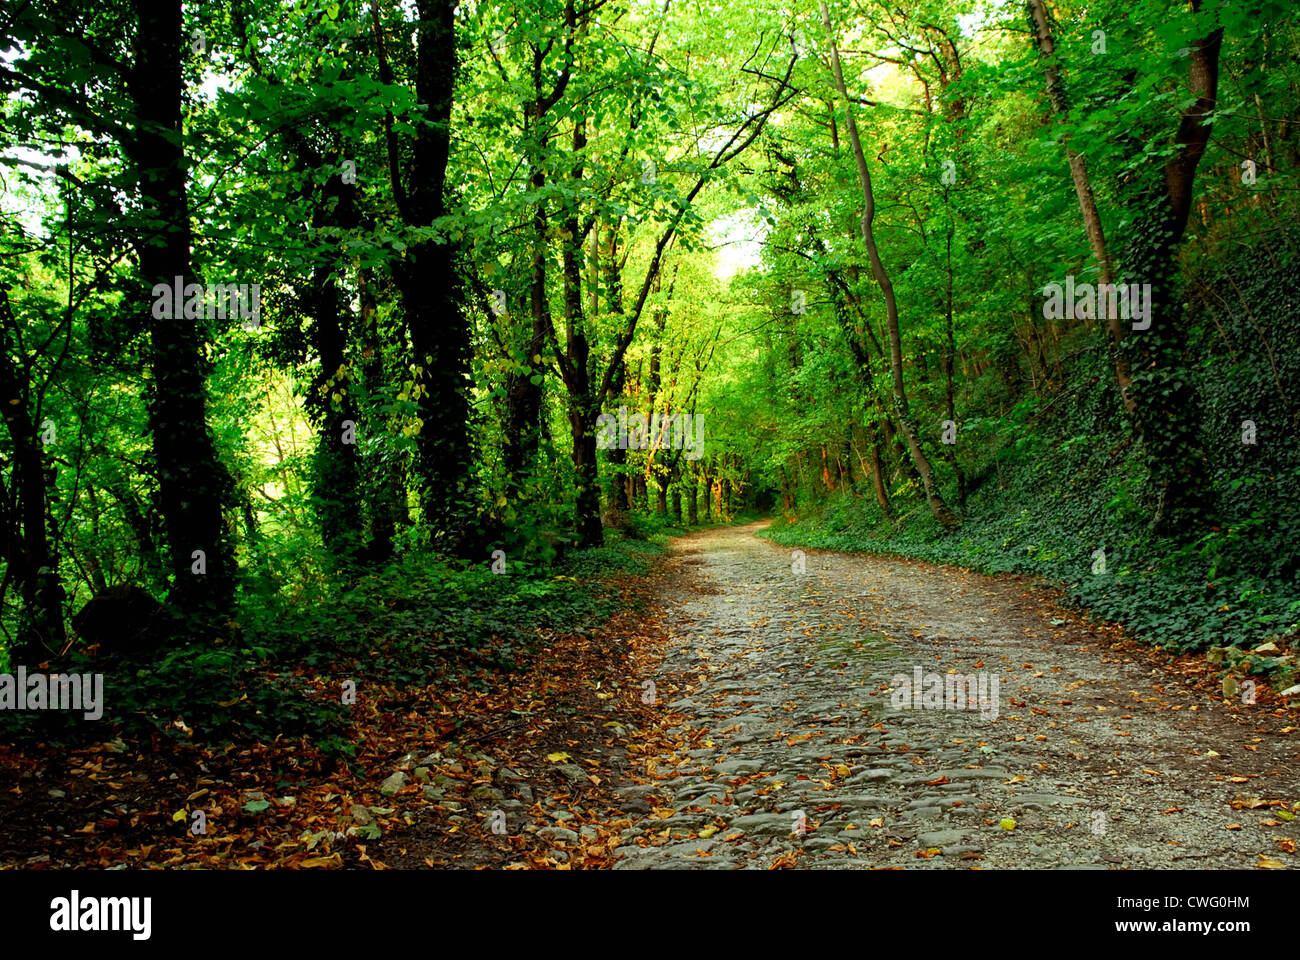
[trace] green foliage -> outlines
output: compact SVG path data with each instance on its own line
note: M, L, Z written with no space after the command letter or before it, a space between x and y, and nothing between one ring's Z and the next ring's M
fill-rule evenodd
M1268 355L1295 357L1294 331L1282 299L1261 294L1247 310L1230 312L1199 303L1210 315L1198 329L1206 348L1226 339L1236 363L1204 363L1195 374L1208 404L1202 430L1215 440L1220 525L1198 537L1163 541L1149 535L1150 513L1138 495L1145 479L1139 452L1115 422L1112 399L1099 386L1100 361L1081 364L1046 419L1035 401L1016 405L1005 418L975 418L963 425L963 438L980 452L971 461L977 481L962 529L945 535L925 512L912 512L897 526L884 522L864 491L832 497L798 521L776 525L769 535L783 544L889 553L973 567L987 572L1032 574L1063 586L1074 599L1098 617L1122 622L1148 641L1177 651L1235 644L1244 648L1300 631L1300 588L1294 547L1300 528L1296 503L1297 449L1260 433L1256 444L1242 443L1242 420L1257 417L1260 424L1284 424L1289 414L1284 397L1300 383L1295 366L1279 366L1277 379ZM1246 260L1260 290L1289 289L1295 280L1290 263L1267 267L1244 257L1209 267L1205 285L1219 284ZM1106 574L1093 574L1094 551L1105 549Z
M13 147L1 156L0 281L12 304L0 357L10 385L0 442L0 523L7 536L0 590L1 664L21 656L82 665L80 643L54 629L107 587L132 582L175 605L194 590L187 541L198 492L174 487L166 443L211 435L214 454L190 453L190 487L213 485L205 527L234 551L236 597L149 664L115 664L112 724L194 739L317 735L344 749L346 719L322 692L346 676L415 684L436 670L518 667L542 628L584 628L608 612L604 582L684 530L693 494L700 524L780 514L774 537L815 545L885 550L1060 581L1083 604L1177 650L1294 632L1300 559L1300 335L1294 322L1300 153L1292 43L1297 11L1284 5L1051 4L1052 60L1028 39L1022 4L829 5L851 102L845 103L826 68L829 44L817 10L761 1L727 5L527 3L420 7L442 18L417 25L410 5L256 2L178 10L185 35L201 27L210 48L146 43L132 2L25 3L0 26L0 120ZM203 315L180 353L199 373L174 397L175 370L155 349L178 329L151 316L143 260L162 232L197 279L260 284L262 326ZM1121 280L1157 284L1162 312L1115 353L1097 320L1044 316L1043 288L1068 276L1095 284L1105 268L1082 217L1070 159L1086 170L1108 256ZM176 66L183 203L163 217L142 167L140 87L161 90ZM701 416L703 447L690 453L659 442L588 454L594 416L618 412ZM892 363L884 295L859 234L864 200L845 119L853 110L872 181L875 234L899 310L898 364ZM1222 30L1219 83L1205 154L1187 148L1208 119L1194 117L1189 51ZM1185 236L1172 238L1168 187L1184 161L1196 160ZM925 462L962 526L944 532L932 517L920 475ZM33 461L23 422L58 428ZM0 719L63 737L59 718ZM1125 360L1134 376L1132 414L1116 387ZM599 543L601 513L622 536Z

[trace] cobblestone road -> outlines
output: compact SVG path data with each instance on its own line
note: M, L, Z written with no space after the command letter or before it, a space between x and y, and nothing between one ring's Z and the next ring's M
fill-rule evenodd
M635 825L625 832L617 868L766 869L778 864L814 868L1255 867L1264 855L1294 867L1296 856L1278 850L1298 830L1253 800L1300 800L1294 736L1278 732L1283 723L1255 708L1209 700L1143 659L1111 649L1116 636L1046 603L1051 594L1017 579L997 579L905 560L810 551L799 575L790 551L755 536L756 526L703 531L677 541L668 605L670 636L654 679L678 750L650 758L629 757L639 774L618 790ZM984 698L960 710L957 675L985 681ZM911 696L896 679L922 680Z

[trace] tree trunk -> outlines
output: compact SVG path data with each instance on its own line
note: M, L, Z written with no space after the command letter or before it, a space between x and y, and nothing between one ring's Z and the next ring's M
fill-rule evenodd
M888 494L884 472L884 466L880 450L880 442L877 429L869 429L868 446L874 492L884 518L893 521L894 513Z
M11 663L33 665L62 650L65 639L63 608L65 595L58 572L59 562L51 506L54 483L54 467L45 468L38 428L30 409L29 371L15 360L12 333L15 323L5 288L0 287L0 406L13 449L12 500L17 512L5 517L7 572L18 584L22 602L22 625Z
M600 411L591 380L591 354L582 302L582 274L583 238L576 204L570 207L564 221L563 265L566 348L564 355L558 357L562 376L569 395L569 413L575 486L575 529L579 546L589 548L603 546L603 530L600 515L600 494L597 451L596 426ZM581 155L586 146L585 119L579 118L574 122L573 149L576 158L571 180L578 182L582 177Z
M231 493L231 478L217 457L206 414L206 364L198 319L179 317L151 320L150 363L153 373L148 410L173 582L171 595L180 613L196 626L232 616L236 566L221 512ZM188 165L183 146L181 50L186 49L180 0L134 0L138 26L136 63L129 74L128 86L139 122L134 139L124 146L133 165L145 217L156 226L137 242L141 277L146 289L196 281L190 275L191 231L186 190ZM196 551L202 551L206 573L197 573ZM140 313L152 317L152 304L146 303Z
M422 512L435 543L461 555L475 550L466 540L472 509L471 471L474 458L470 433L469 383L471 355L469 324L463 310L461 281L455 264L457 249L448 241L426 240L413 245L397 273L416 372L418 414L422 422L416 437L416 461L420 483ZM455 0L418 0L416 95L426 107L426 123L421 124L415 139L408 202L408 223L424 228L446 214L444 192L449 154L456 63Z
M400 475L394 468L398 461L394 458L374 457L367 481L370 518L370 540L367 550L367 559L374 564L385 564L394 554L394 543L399 513L405 512L405 495ZM361 370L363 386L370 397L377 397L384 381L383 360L383 345L378 326L378 314L372 270L362 268L358 275L358 281L361 316L360 332L362 353Z
M1114 283L1114 272L1094 194L1088 176L1085 157L1069 147L1067 138L1063 142L1089 244L1099 269L1099 284ZM1043 0L1028 0L1030 16L1041 54L1048 64L1045 68L1046 88L1053 114L1064 119L1068 106L1063 80L1056 68L1050 65L1055 51ZM1132 415L1137 408L1132 389L1132 376L1129 362L1123 347L1124 334L1119 317L1108 317L1105 321L1110 339L1117 384L1125 409Z
M878 252L872 228L875 210L875 203L870 177L844 79L837 46L825 1L821 0L820 7L831 50L831 61L837 87L846 109L846 123L864 202L861 231L874 277L885 299L890 362L892 376L895 408L899 425L906 438L911 458L921 478L928 504L936 519L947 528L959 523L939 492L930 462L922 448L917 428L911 417L903 379L903 368L897 304L892 285Z
M616 226L611 225L606 232L607 255L603 263L603 269L609 313L622 316L623 312L623 292L618 253L618 231ZM629 493L629 478L626 474L627 451L617 445L609 450L610 472L610 501L616 512L625 513L632 508ZM626 383L626 360L619 358L614 364L608 396L610 402L621 401Z
M318 442L313 461L313 503L325 547L343 569L351 567L360 559L364 533L357 435L363 430L352 393L345 352L349 333L335 275L341 265L335 251L329 251L313 269L306 297L310 305L314 343L320 364L304 405L316 423ZM313 215L313 228L355 227L355 185L344 184L338 176L328 179Z
M1133 379L1137 402L1136 420L1141 434L1155 499L1154 530L1164 536L1183 536L1206 529L1212 522L1208 466L1200 436L1201 400L1193 385L1194 374L1187 357L1188 329L1175 254L1190 214L1196 170L1211 133L1210 119L1216 106L1222 30L1217 29L1194 44L1190 53L1189 86L1196 99L1183 114L1175 139L1177 150L1165 164L1163 183L1149 177L1137 204L1134 232L1125 262L1133 276L1151 284L1150 327L1134 340L1134 356L1140 373Z
M941 368L944 378L946 416L956 430L954 370L956 354L954 326L952 243L955 229L950 210L946 240L946 271L945 316L946 336L941 355ZM959 508L964 512L967 504L967 481L957 454L957 444L946 446L950 466L957 480Z

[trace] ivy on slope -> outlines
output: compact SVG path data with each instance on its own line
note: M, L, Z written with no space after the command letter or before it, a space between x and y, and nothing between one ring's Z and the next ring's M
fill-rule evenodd
M1005 417L967 417L958 446L974 484L962 527L946 534L923 509L913 509L894 524L883 521L868 488L822 500L774 523L766 535L781 544L837 550L859 550L959 565L984 572L1036 575L1058 585L1095 616L1122 623L1144 641L1178 652L1230 645L1248 648L1300 633L1300 571L1295 544L1300 541L1300 456L1293 441L1296 414L1291 398L1300 398L1300 333L1291 319L1300 278L1294 260L1267 260L1248 250L1192 275L1187 296L1199 322L1188 361L1207 404L1203 429L1221 524L1199 537L1161 539L1152 536L1141 455L1117 408L1101 342L1085 346L1069 381L1054 400L1023 399ZM1291 662L1269 659L1265 666L1291 673Z

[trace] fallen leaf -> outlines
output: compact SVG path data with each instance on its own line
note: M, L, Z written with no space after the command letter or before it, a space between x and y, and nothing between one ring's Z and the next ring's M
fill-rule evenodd
M320 857L312 858L302 861L298 866L305 868L314 868L334 866L341 866L341 854L336 853L328 857Z

